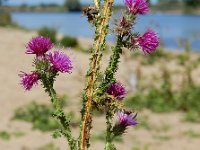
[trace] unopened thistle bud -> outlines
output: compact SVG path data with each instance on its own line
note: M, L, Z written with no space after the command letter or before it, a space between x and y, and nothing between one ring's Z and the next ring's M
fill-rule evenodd
M132 20L130 20L123 16L120 20L120 21L116 23L116 25L115 32L122 36L124 36L128 35L131 31L132 25L133 25Z

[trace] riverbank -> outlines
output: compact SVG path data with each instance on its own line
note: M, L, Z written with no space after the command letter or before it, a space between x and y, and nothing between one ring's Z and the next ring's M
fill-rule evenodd
M0 9L3 9L4 11L11 12L71 12L67 10L64 6L60 5L45 5L31 6L27 6L23 5L21 6L5 6ZM151 9L151 13L156 13L173 14L189 14L200 15L200 8L186 8L183 6L172 7L172 8L166 6L162 8L160 7L162 6L152 6ZM120 6L120 5L118 6L114 6L114 8L113 8L115 12L118 12L124 9L124 6ZM89 6L87 5L83 5L82 8ZM80 11L76 11L78 12L82 12L81 9Z
M28 56L24 53L25 49L25 45L32 37L36 36L36 32L30 32L9 28L0 28L0 49L1 55L0 64L1 68L0 73L1 74L0 79L0 103L1 107L0 112L0 132L5 131L13 134L17 131L22 136L12 136L9 140L5 140L0 137L0 150L39 150L39 147L52 143L61 150L66 149L65 139L52 139L51 132L46 132L44 133L38 130L33 130L31 124L19 121L12 120L15 110L20 107L28 104L33 101L47 105L50 105L49 98L40 85L34 88L29 92L24 92L22 88L20 87L18 74L22 70L27 72L32 70L31 63L33 57L30 55ZM141 150L145 149L152 150L168 150L170 145L170 150L197 150L199 147L199 138L200 124L195 123L183 122L184 113L180 112L162 113L164 114L152 113L149 109L138 113L139 117L143 118L143 122L139 123L138 128L133 127L129 129L131 131L124 135L124 140L116 142L118 149L125 150ZM145 84L152 86L157 83L161 73L159 69L162 65L163 60L172 75L173 89L177 89L181 85L184 73L184 69L178 62L174 53L167 53L171 59L156 59L153 64L142 64L143 60L147 60L149 57L141 55L141 57L135 56L131 51L124 50L121 60L120 69L116 77L125 85L130 94L134 92L135 83L133 82L134 76L139 66ZM75 118L78 119L79 110L81 105L81 92L84 87L84 76L87 69L89 54L74 50L67 51L63 50L71 55L73 59L74 68L73 73L69 75L63 74L57 78L55 87L60 95L67 95L68 99L68 105L66 108L66 112L72 111L75 112ZM102 133L104 129L105 118L100 117L94 120L94 124L93 132L98 130L93 138L91 150L103 150ZM192 76L196 84L200 84L200 68L199 66L192 72ZM84 39L79 39L80 44L85 46L86 48L92 46L92 40ZM109 52L103 58L102 67L105 68L105 65L109 58ZM193 59L200 57L199 53L193 53ZM73 130L76 136L79 130L75 128Z
M193 50L200 51L200 39L199 35L200 31L198 24L200 24L200 16L192 15L157 14L149 14L147 15L142 15L138 17L137 23L134 27L135 31L142 33L147 29L150 28L154 29L158 34L163 44L166 47L173 49L184 49L184 43L189 42ZM93 30L94 28L87 22L87 18L83 17L81 13L40 13L32 12L22 13L18 12L16 13L11 13L12 20L16 23L25 28L30 29L39 29L45 26L47 27L54 28L60 33L64 35L76 37L82 37L93 38L94 35ZM111 31L108 37L108 41L115 41L114 33ZM111 24L112 28L114 24L113 21ZM117 16L113 16L113 20ZM81 23L81 29L80 25Z

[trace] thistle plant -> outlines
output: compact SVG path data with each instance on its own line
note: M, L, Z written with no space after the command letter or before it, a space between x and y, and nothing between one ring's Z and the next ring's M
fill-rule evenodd
M112 47L112 51L109 62L103 74L102 80L98 80L100 75L100 65L104 53L106 42L106 37L109 31L109 21L111 17L114 0L105 0L102 4L100 0L94 0L94 6L90 6L84 10L84 13L88 18L89 23L95 27L95 34L93 47L90 58L89 69L86 74L85 80L86 82L82 97L81 121L80 124L80 134L78 138L73 137L70 122L70 118L66 115L61 106L56 92L54 88L54 82L56 81L56 77L61 73L71 73L73 69L73 65L70 57L59 50L55 50L54 52L50 52L54 47L49 38L43 37L42 36L34 38L26 45L26 54L36 55L33 63L35 70L30 73L20 72L21 84L27 92L32 89L31 88L41 82L45 90L49 94L52 103L55 109L54 116L61 125L57 133L64 136L68 142L69 146L71 150L87 150L90 146L90 132L92 128L93 111L96 110L105 112L105 117L107 126L106 129L106 137L105 150L115 150L116 148L112 141L118 136L122 136L128 127L137 125L137 113L126 110L123 105L124 98L126 97L127 91L124 85L120 84L119 79L116 79L115 75L117 71L123 49L124 48L130 49L130 51L141 50L142 54L150 54L154 52L158 46L159 42L157 34L153 30L149 29L143 34L141 35L133 30L138 15L145 15L149 10L148 3L144 0L123 0L126 6L126 10L116 22L113 31L117 40L115 46ZM115 116L116 116L117 122L113 121Z

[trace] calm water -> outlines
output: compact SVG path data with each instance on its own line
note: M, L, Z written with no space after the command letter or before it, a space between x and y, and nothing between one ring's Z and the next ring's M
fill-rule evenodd
M137 23L135 29L136 31L143 32L150 27L156 30L158 33L165 46L169 48L175 48L182 49L182 46L185 40L189 40L191 44L193 49L200 51L200 15L182 15L160 14L151 14L147 15L138 17ZM85 17L83 17L81 13L12 13L12 17L13 21L26 28L31 29L36 29L40 28L44 26L52 27L56 28L59 32L63 34L68 35L79 37L88 37L93 38L93 29L88 23ZM110 34L108 38L110 40L114 40L114 36Z

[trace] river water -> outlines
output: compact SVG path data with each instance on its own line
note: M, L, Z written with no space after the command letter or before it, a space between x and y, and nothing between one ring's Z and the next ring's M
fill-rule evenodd
M149 15L138 16L137 23L134 28L137 31L143 33L146 29L153 28L158 33L161 40L164 46L170 49L183 49L185 41L190 41L191 46L193 50L200 51L200 15L193 15L171 14L147 14ZM70 35L76 37L86 37L92 38L94 35L93 31L94 31L93 27L88 23L86 18L80 13L50 13L20 12L12 13L12 20L21 26L30 29L38 29L45 26L50 27L56 28L59 32L65 35ZM110 32L108 39L114 41L114 35ZM111 26L113 23L111 20Z

